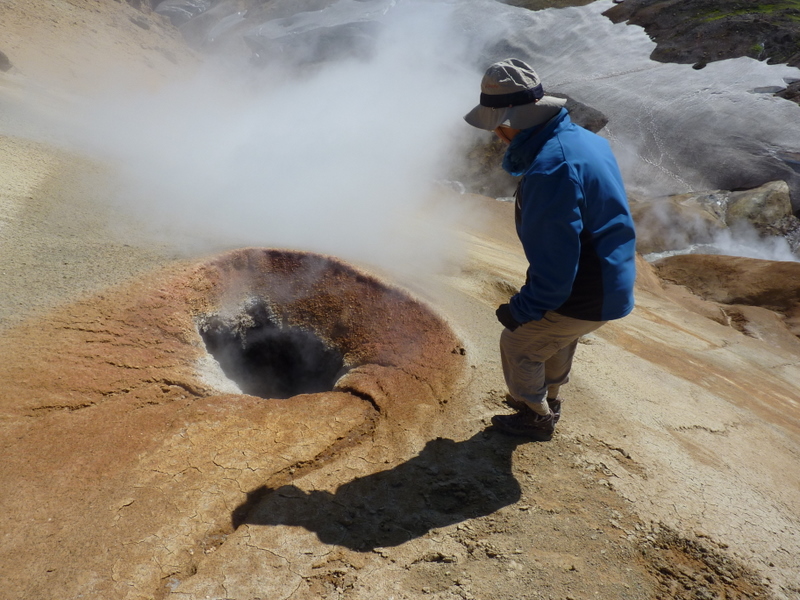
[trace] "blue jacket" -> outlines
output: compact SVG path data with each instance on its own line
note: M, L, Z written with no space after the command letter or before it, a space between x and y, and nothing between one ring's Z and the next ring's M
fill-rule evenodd
M590 321L604 321L620 318L631 312L634 306L633 289L635 274L635 232L619 168L606 140L571 122L565 108L558 115L543 125L522 131L514 137L504 157L503 168L513 175L522 176L516 195L516 219L517 231L529 264L526 283L510 300L511 315L520 323L541 319L548 309L567 316Z

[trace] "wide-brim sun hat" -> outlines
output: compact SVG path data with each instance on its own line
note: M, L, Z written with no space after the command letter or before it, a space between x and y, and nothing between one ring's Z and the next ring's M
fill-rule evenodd
M557 114L566 103L566 99L545 95L540 78L532 68L522 60L511 58L490 65L481 82L480 103L464 117L465 121L472 126L490 131L502 126L518 129L525 129L539 125L549 120Z

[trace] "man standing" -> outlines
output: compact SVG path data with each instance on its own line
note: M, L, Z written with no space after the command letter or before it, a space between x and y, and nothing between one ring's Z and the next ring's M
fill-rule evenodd
M502 432L542 441L550 439L562 411L558 388L567 382L578 339L609 321L623 317L632 311L635 273L635 232L618 166L606 140L571 122L564 100L545 95L540 80L532 68L520 59L507 59L490 66L482 79L480 104L464 117L471 126L495 132L508 146L502 168L521 179L516 192L515 226L529 264L525 285L510 300L496 310L497 319L505 326L500 341L502 366L509 391L508 403L517 410L516 414L494 416L491 423Z

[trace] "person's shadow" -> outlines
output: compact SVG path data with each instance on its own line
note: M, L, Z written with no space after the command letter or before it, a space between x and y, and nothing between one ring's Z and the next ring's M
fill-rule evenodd
M244 524L301 526L316 533L321 542L339 545L358 551L370 551L377 547L395 546L425 534L432 529L490 514L520 499L520 487L512 473L511 460L514 449L523 441L487 429L478 433L468 440L461 442L440 438L428 442L419 455L391 469L355 479L338 487L335 493L324 491L305 491L291 484L274 489L261 486L248 493L247 500L232 512L232 524L235 529Z

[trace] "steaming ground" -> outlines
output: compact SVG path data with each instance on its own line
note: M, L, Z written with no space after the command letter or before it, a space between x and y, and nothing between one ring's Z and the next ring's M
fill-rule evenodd
M476 102L479 73L487 62L514 54L531 59L550 90L566 93L604 112L611 121L603 133L611 140L630 189L653 195L703 189L753 187L767 179L786 179L797 198L799 177L781 157L800 151L800 122L797 105L752 90L780 84L800 70L743 59L713 63L700 73L685 65L658 64L648 59L654 45L640 28L612 23L602 15L606 1L577 8L533 12L492 2L476 1L464 4L403 3L385 12L382 29L369 53L320 64L273 64L256 72L240 54L217 56L213 65L184 72L179 79L145 88L116 74L90 96L63 96L45 108L48 136L71 150L110 164L119 180L109 198L114 212L139 222L159 241L176 244L190 251L248 245L272 245L311 249L377 265L396 272L436 271L458 254L457 240L445 233L452 218L471 218L462 209L431 203L432 182L447 176L448 161L460 154L470 134L460 117Z
M61 99L57 111L48 110L48 135L71 150L110 164L119 180L109 198L114 212L139 222L157 241L173 243L191 252L244 245L274 245L315 250L373 264L397 273L435 272L459 254L457 239L446 233L449 221L474 218L464 208L431 202L432 182L447 177L449 161L460 154L472 134L460 119L475 103L480 73L487 63L513 54L531 59L549 89L567 94L603 112L610 121L603 133L611 142L630 190L651 196L699 190L748 188L772 179L786 179L797 205L800 180L789 159L800 151L800 122L797 105L754 90L784 85L784 79L800 76L798 69L743 59L716 62L701 71L648 60L654 45L639 27L612 23L600 14L611 2L596 2L583 7L532 12L486 0L458 4L405 2L381 12L382 29L367 52L319 64L305 64L295 52L292 65L273 63L254 71L243 44L227 44L239 53L218 54L213 65L184 72L180 78L146 89L117 75L92 95ZM332 12L307 13L305 25L328 25Z
M434 72L436 79L465 67L473 76L473 91L486 64L513 55L528 59L542 75L546 89L566 93L604 113L611 120L606 132L619 156L629 188L651 196L705 189L733 189L754 187L770 179L786 179L792 189L797 209L798 178L796 158L800 136L796 106L773 96L771 92L800 77L800 69L743 59L714 62L700 72L687 65L661 64L648 59L655 46L641 28L613 23L601 14L614 4L606 0L579 7L534 12L486 0L452 3L411 2L390 6L375 2L364 2L360 17L353 3L338 2L325 11L302 13L297 19L268 22L269 35L258 36L264 18L256 14L241 16L243 25L215 35L213 44L227 44L226 48L244 48L241 38L272 42L283 28L282 48L287 56L300 57L305 46L291 46L291 40L299 27L306 30L302 39L314 49L313 27L341 26L342 13L348 13L351 25L364 25L362 19L389 32L367 44L362 37L334 46L338 56L347 55L347 49L359 55L359 61L379 63L390 47L386 40L402 39L402 52L413 61L413 78ZM430 87L420 85L415 105L426 102ZM465 99L461 115L477 100L474 90L468 103ZM424 46L426 52L413 57L415 47ZM241 63L248 50L232 57ZM433 131L453 135L444 128Z
M438 17L444 9L435 6L421 15L397 10L396 22L382 33L380 48L369 61L354 58L318 67L275 66L258 72L236 60L213 65L186 78L144 90L117 79L118 90L63 100L57 115L51 115L47 134L73 152L89 155L112 166L119 179L109 198L114 212L139 222L159 239L193 250L248 245L270 245L317 250L403 272L434 271L452 256L457 243L444 226L459 215L430 201L433 185L465 133L461 116L474 86L474 76L458 63L466 40L454 42L445 31L451 20ZM412 31L415 44L407 44Z

